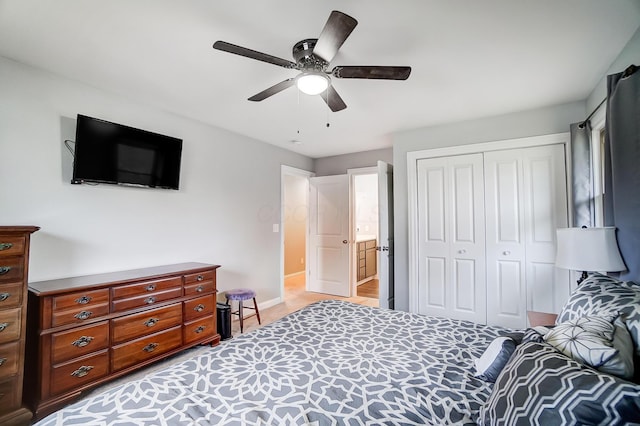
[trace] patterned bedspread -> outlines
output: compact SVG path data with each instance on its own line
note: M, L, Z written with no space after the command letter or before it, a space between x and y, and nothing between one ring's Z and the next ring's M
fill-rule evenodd
M492 386L474 377L473 360L481 355L493 338L507 331L502 328L368 307L340 301L322 301L309 306L274 323L233 339L168 368L80 401L43 419L38 425L267 425L462 424L475 422L480 407L489 396Z

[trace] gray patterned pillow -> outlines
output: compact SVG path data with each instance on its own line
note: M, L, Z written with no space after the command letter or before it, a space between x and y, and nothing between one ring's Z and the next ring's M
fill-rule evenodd
M613 316L620 314L628 329L634 344L636 355L640 357L640 285L630 282L625 282L597 273L592 273L572 294L557 317L556 324L560 324L568 321L587 316Z
M484 425L559 425L570 424L615 425L640 424L640 386L589 368L556 351L552 346L543 343L529 342L519 345L511 358L497 379L490 397L482 408L480 414L480 423Z

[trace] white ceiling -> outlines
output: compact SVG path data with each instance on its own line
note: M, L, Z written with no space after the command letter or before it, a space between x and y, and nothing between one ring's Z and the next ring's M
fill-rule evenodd
M55 0L0 0L0 55L72 78L130 98L312 157L320 157L390 147L393 132L585 100L640 24L640 0L324 0ZM296 75L295 71L211 49L215 40L222 40L293 61L290 50L296 41L318 36L332 10L341 10L360 22L330 65L409 65L413 69L408 81L333 79L333 83L349 108L332 114L320 97L301 95L293 87L261 102L249 102L247 98L278 82Z

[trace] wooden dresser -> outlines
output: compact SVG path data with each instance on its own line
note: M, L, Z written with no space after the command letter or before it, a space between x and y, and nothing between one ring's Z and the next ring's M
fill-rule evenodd
M0 226L0 425L7 425L27 424L32 416L31 412L23 406L22 399L27 309L27 284L30 235L40 228L30 226L20 227Z
M219 266L199 263L186 263L157 267L39 282L29 283L29 325L27 347L27 360L32 367L26 376L30 392L29 400L37 420L77 398L82 392L194 345L205 343L218 344L220 339L216 326L216 271Z

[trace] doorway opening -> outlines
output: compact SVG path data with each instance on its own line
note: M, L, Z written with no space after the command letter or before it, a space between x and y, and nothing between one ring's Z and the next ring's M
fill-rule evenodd
M380 239L378 234L379 226L378 173L376 166L371 168L352 169L348 171L351 176L351 190L352 194L351 219L353 233L352 262L353 268L352 281L352 296L371 298L379 300L378 254L377 249Z
M387 266L382 265L380 246L389 244L380 242L380 214L387 209L379 207L378 192L380 184L378 167L350 169L346 175L315 177L313 173L282 165L281 198L281 300L287 308L298 309L313 301L327 299L341 299L372 306L380 306L380 296L387 300L389 296L383 291L380 276Z
M282 227L283 251L282 260L283 276L281 293L283 301L296 299L306 291L307 285L306 279L307 275L307 252L309 193L309 178L313 173L283 166L282 171Z

